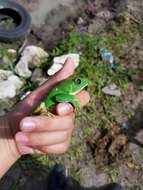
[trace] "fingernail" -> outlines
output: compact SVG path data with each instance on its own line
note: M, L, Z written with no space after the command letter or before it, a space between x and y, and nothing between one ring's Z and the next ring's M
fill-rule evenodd
M24 131L28 132L31 131L36 128L36 125L34 121L29 118L27 118L23 120L20 125L21 130Z
M61 115L66 114L73 111L73 108L71 104L67 103L60 103L58 106L58 113Z
M28 141L28 137L23 134L17 134L16 137L16 141L21 144L26 144Z

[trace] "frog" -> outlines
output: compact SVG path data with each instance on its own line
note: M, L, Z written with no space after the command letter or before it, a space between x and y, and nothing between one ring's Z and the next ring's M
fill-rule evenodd
M74 79L67 79L63 80L60 82L50 90L43 100L36 108L34 111L35 114L49 115L50 117L50 109L56 105L58 103L70 103L74 106L73 107L77 109L80 108L80 103L75 95L85 88L87 85L88 87L88 80L83 78L78 78ZM53 115L52 113L51 116Z

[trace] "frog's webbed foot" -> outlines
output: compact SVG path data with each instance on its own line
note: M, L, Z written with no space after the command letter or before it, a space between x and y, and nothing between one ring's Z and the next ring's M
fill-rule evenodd
M40 115L49 117L53 117L55 115L49 111L46 107L45 103L43 102L38 106L37 106L33 113L36 115Z

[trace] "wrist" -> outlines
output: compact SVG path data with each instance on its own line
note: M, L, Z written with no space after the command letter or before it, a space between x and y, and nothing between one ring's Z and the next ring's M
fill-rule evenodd
M0 177L2 177L9 168L20 158L20 155L17 148L16 144L14 140L14 137L11 131L8 121L6 117L0 117L0 150L1 154L0 159L0 165L3 167L0 167Z

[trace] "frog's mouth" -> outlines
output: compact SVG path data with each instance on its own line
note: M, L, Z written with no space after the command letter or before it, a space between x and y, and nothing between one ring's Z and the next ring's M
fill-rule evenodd
M76 95L77 94L84 89L87 85L84 85L83 87L78 90L74 92L70 93L70 95Z

